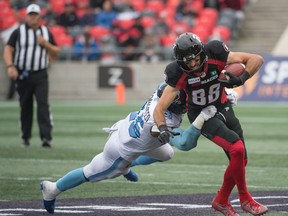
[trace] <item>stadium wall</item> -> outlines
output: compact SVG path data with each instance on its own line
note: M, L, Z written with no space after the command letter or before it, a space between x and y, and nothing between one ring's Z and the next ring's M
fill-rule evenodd
M164 70L168 62L154 63L147 63L133 62L110 65L103 65L93 62L94 63L80 62L70 62L53 62L49 70L50 90L50 99L61 100L106 100L110 101L115 100L115 83L122 82L127 85L125 97L127 102L132 102L136 100L146 100L154 90L160 82L164 81ZM9 79L6 74L6 69L3 63L2 72L0 75L0 99L4 100L8 91L9 83ZM104 86L99 86L99 81L100 77L102 82L104 82ZM104 76L106 72L109 76ZM107 72L107 67L110 69Z

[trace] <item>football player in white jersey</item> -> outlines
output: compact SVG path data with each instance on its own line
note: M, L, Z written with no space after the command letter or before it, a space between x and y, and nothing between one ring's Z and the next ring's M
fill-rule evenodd
M132 161L143 155L158 161L166 161L172 158L174 153L172 145L181 150L188 150L194 148L197 144L198 137L200 136L200 131L205 121L214 116L217 110L214 106L209 106L203 109L202 111L188 129L184 130L179 128L183 115L186 111L186 95L183 90L179 91L178 96L166 112L166 119L167 125L173 132L175 136L170 139L169 143L161 143L158 139L159 131L154 131L153 111L166 85L165 83L162 83L146 102L139 111L130 113L126 118L117 122L110 128L103 128L103 130L109 133L107 141L102 152L95 156L90 163L83 167L71 171L55 182L47 181L41 181L40 186L42 191L44 207L48 213L54 213L55 207L55 202L56 198L60 193L86 182L97 182L106 179L114 178L122 175L131 181L137 181L137 175L134 176L130 169L130 165Z

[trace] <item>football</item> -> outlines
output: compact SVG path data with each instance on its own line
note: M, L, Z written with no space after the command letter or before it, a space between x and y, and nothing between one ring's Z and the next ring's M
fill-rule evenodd
M241 63L232 63L234 64L229 64L225 66L223 70L221 72L218 79L221 80L227 80L227 76L223 73L226 71L227 71L237 76L238 76L242 75L245 70L245 65Z

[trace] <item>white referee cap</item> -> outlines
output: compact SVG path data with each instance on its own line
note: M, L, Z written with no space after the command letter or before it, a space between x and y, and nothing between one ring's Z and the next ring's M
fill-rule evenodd
M39 5L35 4L30 4L26 9L26 14L35 13L39 14L41 11L41 9Z

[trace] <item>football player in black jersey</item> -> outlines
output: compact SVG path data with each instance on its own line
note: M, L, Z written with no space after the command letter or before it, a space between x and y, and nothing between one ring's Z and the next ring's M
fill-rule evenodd
M263 63L263 59L260 55L242 52L231 52L223 42L216 40L203 44L197 35L190 33L182 33L175 41L173 48L176 60L168 64L165 70L166 80L167 86L164 91L162 96L154 111L154 119L160 131L159 140L166 144L174 134L167 128L164 115L165 111L173 101L180 89L185 89L188 96L188 117L190 122L193 122L203 108L210 105L214 105L217 109L218 113L212 118L204 123L201 133L224 150L229 160L229 164L225 172L223 184L212 202L212 207L223 214L231 216L239 216L229 202L229 197L235 185L237 186L241 207L244 211L254 215L262 215L268 211L267 207L255 201L249 192L246 185L245 170L248 161L247 154L244 142L243 132L240 124L234 113L232 106L227 100L224 87L233 88L242 85L259 70ZM242 63L246 66L246 70L239 78L228 71L224 73L229 77L228 81L224 81L218 80L219 75L226 64Z

